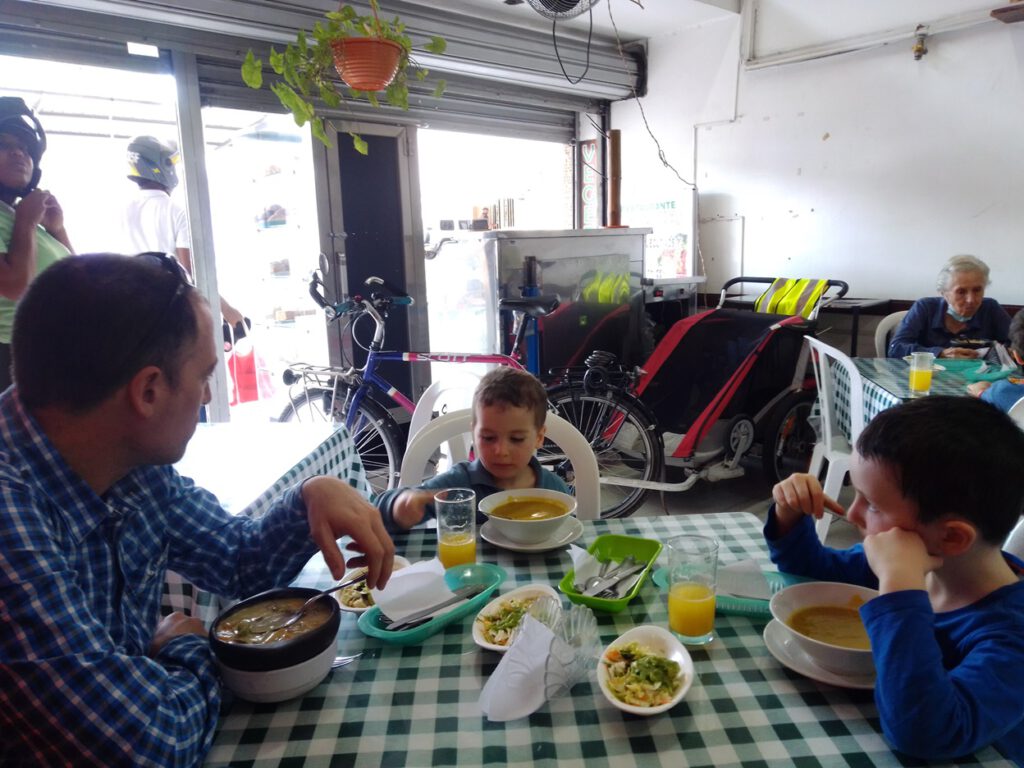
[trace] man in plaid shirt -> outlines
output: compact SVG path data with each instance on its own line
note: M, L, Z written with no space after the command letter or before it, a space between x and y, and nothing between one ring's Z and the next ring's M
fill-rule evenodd
M170 567L207 591L234 598L289 583L318 548L337 579L347 568L336 539L349 534L360 553L349 565L368 564L370 585L384 586L390 573L394 549L376 510L345 482L318 476L289 491L262 518L233 517L210 494L178 475L170 465L181 457L196 425L199 407L210 400L209 380L218 361L211 311L171 258L155 255L144 258L102 255L67 259L40 275L18 305L13 341L15 386L0 395L0 765L196 765L212 743L221 699L205 626L181 613L159 618L164 572Z

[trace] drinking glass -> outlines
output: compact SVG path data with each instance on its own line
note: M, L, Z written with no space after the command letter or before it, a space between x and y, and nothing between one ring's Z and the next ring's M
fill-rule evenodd
M472 489L462 488L453 488L440 491L434 497L438 535L438 556L445 568L476 562L476 495Z
M714 623L718 542L710 537L694 535L685 535L671 538L667 543L670 567L668 606L670 628L685 645L706 645L714 639L713 629Z
M932 380L934 359L934 354L930 352L912 352L909 375L909 386L912 396L924 396L929 394Z

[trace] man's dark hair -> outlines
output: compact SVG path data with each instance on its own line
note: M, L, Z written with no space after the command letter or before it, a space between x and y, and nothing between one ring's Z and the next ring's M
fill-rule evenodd
M474 393L473 402L473 420L475 424L478 406L500 405L526 408L532 412L535 427L539 430L545 424L547 409L547 397L545 389L538 379L526 371L506 366L501 366L489 372L483 376Z
M1011 320L1008 334L1011 348L1024 358L1024 310L1018 310Z
M79 413L97 405L130 380L142 368L151 364L161 368L172 386L176 387L186 347L195 340L198 330L197 315L190 297L196 292L173 267L147 255L138 257L101 254L64 258L37 276L18 304L12 332L13 375L21 399L28 409L57 405Z
M894 475L905 498L917 503L919 521L929 523L951 514L971 522L986 542L1001 545L1024 512L1024 432L1003 412L990 404L969 396L929 396L886 409L869 422L858 439L856 449L864 459L884 464Z

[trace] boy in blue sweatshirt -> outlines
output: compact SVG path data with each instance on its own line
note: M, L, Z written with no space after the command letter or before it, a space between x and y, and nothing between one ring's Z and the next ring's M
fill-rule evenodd
M848 511L824 494L816 478L799 473L775 485L765 530L773 561L784 571L823 580L850 582L879 589L880 594L859 609L870 638L877 675L875 697L884 733L895 750L926 760L949 760L991 745L1020 766L1024 760L1024 563L1001 550L1001 544L1024 512L1024 433L1002 412L973 398L933 396L912 401L882 412L869 423L858 440L850 474L856 496ZM844 516L864 533L864 542L842 552L822 546L812 523L827 510Z

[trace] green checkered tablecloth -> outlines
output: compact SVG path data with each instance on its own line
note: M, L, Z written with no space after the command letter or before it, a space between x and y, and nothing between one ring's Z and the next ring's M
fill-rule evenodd
M854 363L862 377L865 417L868 422L882 411L912 397L909 387L909 364L901 359L877 358L853 358ZM849 404L850 381L845 369L834 365L829 367L836 384L836 416L840 429L848 438L850 425ZM934 371L930 394L951 395L966 395L969 381L962 370Z
M193 478L197 484L213 492L229 511L254 517L262 516L283 492L302 480L319 475L340 477L369 497L370 490L360 458L346 429L329 425L310 425L283 423L251 424L200 424L183 460L176 467L182 474ZM210 625L224 606L214 595L200 591L174 571L167 571L162 604L162 612L182 611Z
M470 616L415 646L387 645L358 631L355 614L344 614L338 639L339 654L363 653L355 663L333 671L327 680L302 698L274 705L258 705L227 699L207 765L325 767L537 765L563 768L644 767L895 766L921 763L897 758L882 738L871 691L841 689L812 681L785 668L770 655L762 641L765 619L717 615L715 641L706 649L692 651L698 678L684 700L667 713L647 718L623 714L604 699L593 676L527 718L501 723L490 723L478 709L479 692L501 657L472 643ZM710 535L721 541L721 563L751 558L770 568L758 518L745 512L586 522L579 546L586 548L601 533L620 533L663 540L683 532ZM510 574L501 592L535 581L555 585L572 565L567 547L549 553L517 554L480 542L478 559L500 565ZM597 615L603 645L637 624L667 625L666 595L649 580L625 612ZM399 552L415 562L437 554L433 531L418 529L395 538ZM320 560L314 558L295 583L322 588L332 583ZM1010 765L989 748L963 764Z

